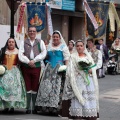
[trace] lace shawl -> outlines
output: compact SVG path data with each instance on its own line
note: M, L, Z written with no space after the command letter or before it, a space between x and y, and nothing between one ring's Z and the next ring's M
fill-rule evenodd
M81 104L83 105L85 104L85 100L82 96L82 90L80 88L78 89L76 81L76 74L74 73L79 72L78 66L77 64L77 60L79 57L77 52L72 54L71 55L67 69L66 74L66 80L64 88L63 99L64 100L72 99L75 95L76 96ZM92 69L93 81L95 88L96 94L96 98L98 110L99 110L99 106L98 97L99 93L98 92L98 82L96 74L96 67L93 67ZM92 58L88 52L87 51L86 49L84 52L89 59L92 63L93 66L94 64L94 62ZM85 80L85 77L84 78Z

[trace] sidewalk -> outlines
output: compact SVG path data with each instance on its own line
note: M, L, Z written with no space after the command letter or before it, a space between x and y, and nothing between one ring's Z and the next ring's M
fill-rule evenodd
M111 75L106 75L106 77L102 79L97 80L99 81L100 97L100 119L98 120L120 120L120 75L115 75L115 76L113 75L109 76Z

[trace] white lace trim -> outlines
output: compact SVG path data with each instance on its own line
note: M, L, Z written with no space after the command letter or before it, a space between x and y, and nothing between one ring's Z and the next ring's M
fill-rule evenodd
M73 90L76 97L77 97L79 101L83 106L85 104L85 100L82 96L82 90L80 89L78 89L77 84L75 78L74 72L70 71L71 75L70 73L70 80L71 86ZM73 70L74 66L73 68L73 63L71 63L75 61L71 60L70 61L70 70L71 70L75 71ZM71 59L72 59L72 58L71 57Z
M97 108L91 109L78 109L76 108L74 109L70 107L69 110L70 112L68 113L72 116L76 116L87 117L97 117Z
M18 54L18 49L16 48L15 47L14 51L8 51L8 50L4 53L8 55L14 54Z
M55 47L48 45L48 49L46 50L51 51L59 50L62 51L65 47L65 45L61 43L59 46Z

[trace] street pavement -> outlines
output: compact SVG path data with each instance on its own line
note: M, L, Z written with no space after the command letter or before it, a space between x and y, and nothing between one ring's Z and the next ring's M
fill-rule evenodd
M111 76L109 75L105 75L107 76L103 79L99 79L100 96L100 120L120 120L120 75L114 75L116 76L112 75Z
M116 75L110 76L111 75L106 75L106 77L98 80L99 81L100 97L100 116L99 120L120 120L120 75ZM63 120L59 117L49 116L44 116L37 114L38 115L29 114L25 114L25 110L16 110L15 113L10 115L11 114L3 115L0 111L0 120Z

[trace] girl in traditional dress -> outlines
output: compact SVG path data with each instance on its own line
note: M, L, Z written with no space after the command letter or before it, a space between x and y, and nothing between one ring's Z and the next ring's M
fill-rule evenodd
M1 52L0 63L6 67L6 73L1 76L0 77L0 108L4 108L3 113L8 113L8 112L12 113L14 112L14 108L26 108L26 93L24 81L18 66L18 48L16 43L14 39L13 38L9 38L6 43L6 44L1 50Z
M112 58L108 61L107 66L107 73L111 75L116 75L117 73L117 62L115 61L115 57L110 57Z
M36 101L36 106L40 106L39 107L42 112L43 113L52 114L58 114L61 108L61 104L62 94L64 83L64 79L63 75L59 74L57 72L61 64L62 65L67 65L69 58L70 54L66 44L60 32L58 31L54 31L51 39L49 44L47 48L47 61L48 63L43 74L43 76L40 84Z
M98 98L98 83L96 74L96 70L94 62L92 58L85 48L84 45L84 43L80 40L78 40L75 45L76 49L74 53L72 54L71 55L68 65L66 73L66 77L64 89L63 94L62 100L68 100L70 106L63 111L70 113L65 116L61 116L63 117L67 117L66 116L71 119L75 119L79 120L83 119L90 120L96 120L98 116L97 114L99 109ZM87 60L91 63L91 66L89 66L89 69L84 70L80 68L79 60L80 61L82 60L84 61Z

